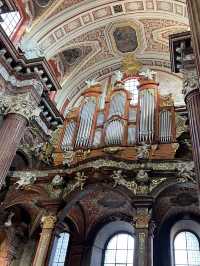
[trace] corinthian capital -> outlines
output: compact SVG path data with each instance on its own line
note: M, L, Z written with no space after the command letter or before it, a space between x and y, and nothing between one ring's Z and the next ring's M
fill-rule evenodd
M1 95L0 98L0 109L1 113L5 114L14 113L18 114L24 117L28 120L35 116L39 116L39 115L41 111L37 104L31 95L32 94L25 93L23 94L19 94L15 96L11 95Z
M41 221L43 229L53 229L55 224L57 220L57 219L56 217L52 215L47 215L49 216L43 216Z
M184 95L187 96L190 92L199 88L199 79L196 68L189 70L184 70L184 74L183 91Z

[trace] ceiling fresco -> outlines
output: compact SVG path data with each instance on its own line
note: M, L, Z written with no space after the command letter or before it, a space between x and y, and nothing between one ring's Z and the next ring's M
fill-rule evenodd
M36 10L29 30L24 36L23 41L30 49L30 43L37 43L43 52L44 56L53 63L53 66L59 74L59 79L63 89L57 94L56 99L58 108L62 108L66 101L71 101L74 97L79 95L86 87L85 81L92 78L103 79L112 74L115 70L120 68L120 62L127 53L133 53L141 61L143 65L170 75L170 63L168 39L170 34L181 32L189 30L186 5L184 0L176 1L178 0L120 0L122 1L110 0L93 1L85 0L59 0L55 1L47 0L39 0L35 1L29 1L29 5L33 5ZM169 76L163 75L163 78L170 80ZM27 10L31 13L31 9L27 6ZM162 80L162 84L168 84ZM171 75L173 81L174 75Z

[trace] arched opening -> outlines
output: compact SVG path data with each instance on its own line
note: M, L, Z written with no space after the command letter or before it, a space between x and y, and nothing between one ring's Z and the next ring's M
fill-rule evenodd
M131 235L127 233L117 233L109 240L106 246L104 256L104 266L115 266L120 265L129 266L133 266L134 256L134 248L135 244L134 237Z
M61 233L55 237L51 253L51 256L50 261L48 265L51 266L64 266L67 254L69 244L69 240L70 236L68 232L63 232Z
M189 266L200 265L200 251L199 240L197 236L192 232L188 231L182 231L177 234L174 240L173 246L174 250L174 266Z
M91 253L90 266L116 266L120 265L127 266L133 266L135 259L135 236L134 227L130 223L123 221L115 221L108 223L101 228L97 234L94 240Z

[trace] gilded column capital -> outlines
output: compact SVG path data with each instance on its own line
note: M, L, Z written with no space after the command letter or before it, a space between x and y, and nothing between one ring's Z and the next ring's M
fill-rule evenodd
M135 228L140 229L147 229L149 228L149 224L151 217L151 212L149 212L148 208L140 208L136 210L138 211L137 212L136 214L133 218L133 223L135 226Z
M40 114L41 110L37 105L36 101L33 98L30 93L22 93L24 94L12 95L6 95L4 94L0 95L0 112L5 115L13 113L18 114L24 117L29 121L32 117L37 116Z
M43 230L44 229L53 229L57 220L57 217L52 215L46 215L48 216L43 216L41 220Z
M199 79L196 68L194 68L190 70L184 70L184 74L183 89L183 93L185 96L186 97L190 92L195 90L198 89L199 89Z

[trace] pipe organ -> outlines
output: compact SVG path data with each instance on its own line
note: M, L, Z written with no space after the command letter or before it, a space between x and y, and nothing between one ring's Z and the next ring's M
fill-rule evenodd
M135 146L143 143L152 144L165 144L175 142L175 113L173 101L171 96L160 96L158 84L153 80L138 76L133 78L137 78L139 84L137 87L138 95L136 95L138 101L131 101L133 100L131 91L126 90L124 84L126 80L119 83L110 90L105 98L104 109L100 109L98 104L101 98L102 93L100 84L92 85L82 97L83 99L80 105L73 110L73 115L68 114L63 131L61 143L61 149L63 150L94 149L111 146Z

